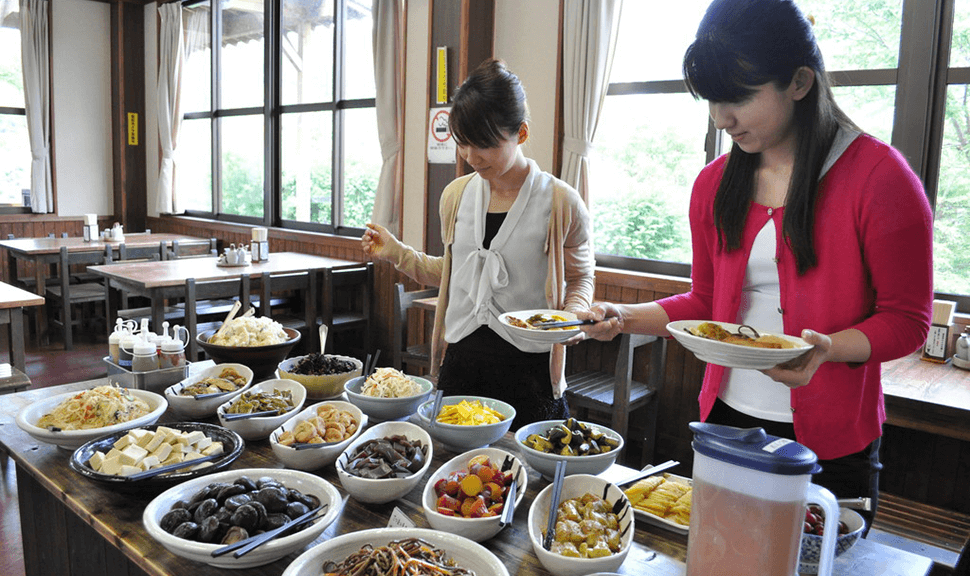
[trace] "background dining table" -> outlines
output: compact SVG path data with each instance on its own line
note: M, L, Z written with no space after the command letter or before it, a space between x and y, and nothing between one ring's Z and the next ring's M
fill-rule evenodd
M151 300L151 327L161 326L164 318L165 300L185 296L185 280L192 278L199 281L240 278L244 275L254 278L264 274L278 274L299 272L320 273L324 270L357 265L354 261L295 252L272 253L268 260L241 265L224 265L218 257L191 258L161 261L126 263L94 266L88 267L88 271L104 277L106 281L106 290L117 289L127 291L129 295L143 296ZM107 315L110 320L115 314L113 299L109 297Z
M25 348L23 316L25 307L42 306L45 301L43 297L4 282L0 282L0 324L6 324L8 328L8 340L9 362L17 371L25 372Z
M16 414L33 401L61 392L82 390L111 381L100 379L45 389L0 396L0 444L9 451L16 463L25 563L28 576L64 575L85 576L92 575L210 576L225 575L227 571L185 560L165 550L142 526L140 514L155 495L151 493L124 494L75 474L67 465L71 452L35 440L16 426ZM421 505L422 483L401 499L382 505L362 504L344 492L332 465L315 472L336 486L344 500L339 518L310 546L342 534L388 525L395 508L417 527L428 528ZM637 517L633 548L618 572L631 575L684 576L687 536L644 522ZM528 510L540 490L549 484L536 471L530 469L527 494L518 508L512 524L483 544L503 561L510 574L548 576L549 572L540 564L531 547L527 525ZM835 562L835 574L847 576L927 576L933 564L930 559L863 539ZM230 469L282 468L266 440L250 442ZM241 576L279 576L301 551L264 566L232 571ZM436 443L431 468L435 469L457 455ZM510 432L494 446L515 453L518 449ZM634 471L616 465L604 474L612 478L624 478ZM191 373L212 366L211 360L190 365ZM166 412L160 421L172 421L172 415Z

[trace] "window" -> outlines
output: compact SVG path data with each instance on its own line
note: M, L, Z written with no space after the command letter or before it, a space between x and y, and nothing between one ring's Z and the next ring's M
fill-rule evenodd
M797 0L802 9L815 19L815 30L838 103L862 129L902 150L924 183L935 210L934 253L936 291L959 300L961 312L970 310L970 181L970 0L849 0ZM597 259L600 264L661 273L689 275L690 249L687 209L692 183L701 168L729 147L709 122L706 102L693 102L682 80L681 61L710 0L684 0L668 7L654 3L624 2L608 95L598 124L591 162L590 208L595 224ZM926 93L934 69L944 70L945 95ZM950 49L938 51L935 42Z
M16 2L0 3L0 211L5 207L23 207L25 200L29 202L31 155L26 121L21 60L21 39L18 7Z
M357 235L369 219L382 164L376 125L371 3L363 0L225 0L215 3L208 1L184 4L183 25L186 41L186 57L183 87L184 116L179 139L179 189L190 213L231 220Z

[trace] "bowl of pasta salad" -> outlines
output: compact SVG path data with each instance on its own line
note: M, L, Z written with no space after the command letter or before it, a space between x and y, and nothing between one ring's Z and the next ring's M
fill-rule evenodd
M298 330L283 327L265 317L245 317L232 320L227 330L217 337L215 330L203 332L197 335L196 341L217 364L236 363L249 367L253 372L253 382L257 382L273 377L279 364L300 340L302 336Z
M425 378L406 375L393 368L381 367L367 377L359 376L345 382L344 387L348 400L367 414L372 421L383 421L404 419L415 413L420 405L428 399L433 389L433 384Z
M120 431L154 424L167 409L168 403L162 395L144 390L105 385L61 394L38 400L22 409L18 414L16 420L18 426L37 440L73 450L98 437Z

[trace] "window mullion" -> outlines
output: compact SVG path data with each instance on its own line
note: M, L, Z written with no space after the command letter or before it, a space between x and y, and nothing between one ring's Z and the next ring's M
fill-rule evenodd
M281 186L280 131L281 119L279 113L281 76L280 67L282 0L265 0L264 11L264 28L266 40L264 54L264 116L264 206L263 223L268 225L279 224L281 217Z
M334 60L333 71L334 75L333 96L335 107L332 124L332 164L331 177L332 207L331 222L335 229L343 226L344 216L344 167L343 163L344 157L344 114L340 106L345 94L345 54L346 10L344 1L335 1L334 34Z
M212 178L212 214L220 214L222 210L222 173L221 120L216 116L221 107L221 73L223 24L221 3L213 2L211 12L211 71L211 90L210 105L212 112L211 128L212 148L211 166Z

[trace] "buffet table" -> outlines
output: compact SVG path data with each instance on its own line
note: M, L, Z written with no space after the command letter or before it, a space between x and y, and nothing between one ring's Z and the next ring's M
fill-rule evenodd
M15 459L26 570L27 576L52 575L138 575L169 576L191 574L200 576L233 573L243 576L279 576L298 553L261 567L230 572L185 560L172 554L155 542L142 527L141 512L156 494L127 495L115 493L74 473L68 466L69 452L37 441L18 428L14 420L20 409L38 399L63 392L86 389L109 381L102 379L0 396L0 442ZM626 574L678 576L684 575L687 537L637 520L633 548L619 572ZM836 561L836 574L859 576L926 576L932 565L932 560L861 539L853 548ZM496 554L512 575L548 575L532 551L526 526L529 507L539 491L549 483L530 470L528 493L517 511L513 524L482 545ZM314 543L354 531L386 526L396 507L418 527L428 528L420 502L423 485L418 486L404 498L384 505L366 505L346 496L340 516ZM229 469L282 467L266 441L248 442L245 450ZM457 455L436 446L431 471ZM345 495L332 465L317 472ZM516 453L511 433L506 435L496 446ZM614 468L605 473L622 477L625 471ZM194 363L193 371L207 367L212 362ZM161 421L170 420L171 414L165 414Z

